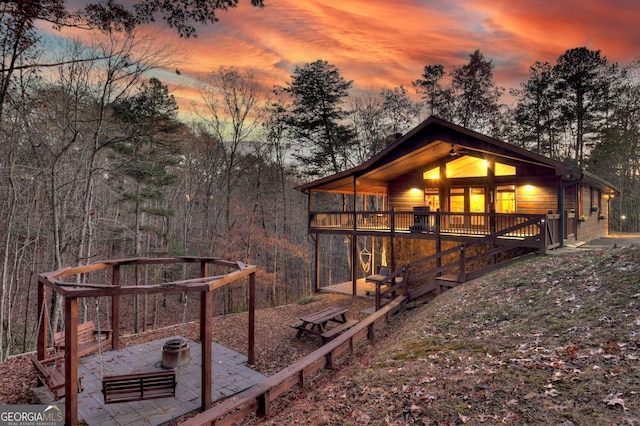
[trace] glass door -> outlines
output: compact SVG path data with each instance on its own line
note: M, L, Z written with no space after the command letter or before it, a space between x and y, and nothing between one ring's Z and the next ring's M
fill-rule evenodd
M486 213L486 199L485 195L486 191L484 187L475 187L469 188L469 213ZM469 219L470 221L470 226L475 229L479 228L483 228L486 222L484 214L479 215L470 215Z
M465 188L450 188L449 193L449 210L451 214L448 225L452 228L459 229L464 227L464 214L455 214L458 213L465 213Z

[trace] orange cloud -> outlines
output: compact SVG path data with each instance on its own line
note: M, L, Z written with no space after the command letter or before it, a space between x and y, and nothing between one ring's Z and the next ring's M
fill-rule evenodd
M215 24L198 28L198 39L180 40L172 31L164 31L157 41L168 46L177 46L182 55L175 65L181 72L181 77L171 77L169 83L176 88L182 105L198 97L194 84L198 77L221 67L252 68L256 77L264 86L283 85L288 81L295 67L323 58L338 68L345 79L354 81L356 88L375 89L403 85L411 90L411 82L419 78L426 64L442 64L447 69L468 62L469 54L478 49L496 65L495 78L501 86L516 87L528 78L528 69L536 60L553 62L568 49L581 46L599 50L612 61L627 62L636 59L640 33L634 0L607 2L592 0L530 0L526 2L509 0L468 0L457 2L442 0L390 0L373 2L369 0L327 0L319 2L292 0L267 0L265 9L251 7L248 0L240 0L239 7L218 14L220 21Z

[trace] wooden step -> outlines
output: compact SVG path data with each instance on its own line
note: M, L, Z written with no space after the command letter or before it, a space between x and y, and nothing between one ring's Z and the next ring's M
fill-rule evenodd
M457 286L461 284L458 280L458 276L451 274L448 274L436 277L436 283L438 287L437 292L440 295L445 288L450 289Z
M448 282L452 283L454 286L460 283L458 279L458 276L453 274L446 274L435 278L437 281L441 281ZM443 285L447 285L445 284L443 283Z
M441 287L435 283L431 282L418 287L412 288L409 291L409 299L412 300L425 295L431 292L438 291Z

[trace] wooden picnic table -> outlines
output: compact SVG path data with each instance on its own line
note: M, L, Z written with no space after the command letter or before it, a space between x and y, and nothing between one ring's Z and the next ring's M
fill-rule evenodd
M347 321L346 316L348 309L337 307L332 307L322 311L300 318L302 322L294 326L298 331L296 337L301 337L303 333L307 333L321 336L325 340L330 338L354 325L358 321ZM342 325L331 329L327 332L326 325L330 322L335 322Z

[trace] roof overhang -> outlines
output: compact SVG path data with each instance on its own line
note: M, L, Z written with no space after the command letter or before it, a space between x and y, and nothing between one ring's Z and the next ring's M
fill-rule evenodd
M434 117L431 117L388 146L369 160L359 166L297 187L299 191L307 192L311 191L339 193L385 194L389 181L430 164L449 161L452 151L511 164L527 163L551 169L549 174L554 174L567 181L588 180L611 195L618 194L617 189L598 177L579 168L534 153L499 140L455 125Z

